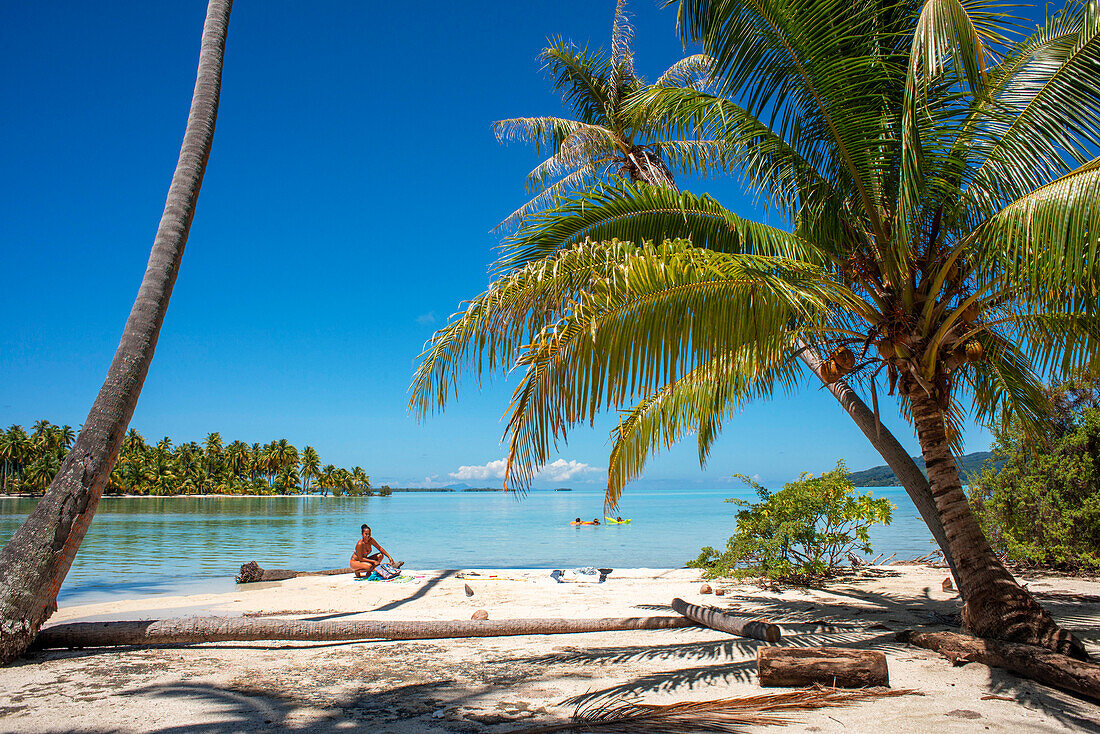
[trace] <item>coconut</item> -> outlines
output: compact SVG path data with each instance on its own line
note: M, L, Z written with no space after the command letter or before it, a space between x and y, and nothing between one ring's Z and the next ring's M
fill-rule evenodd
M895 355L895 348L892 342L884 339L884 340L878 342L877 347L880 355L883 359L888 360L892 359Z
M830 359L835 362L843 373L851 371L855 364L855 355L848 347L840 347L830 355Z
M974 323L979 317L981 313L980 307L975 303L971 303L962 311L962 319L968 323Z
M971 340L965 343L965 357L968 362L976 362L981 360L984 355L984 349L982 343L976 340Z
M832 384L839 380L843 374L838 364L834 360L830 359L823 363L821 370L821 378L825 384Z

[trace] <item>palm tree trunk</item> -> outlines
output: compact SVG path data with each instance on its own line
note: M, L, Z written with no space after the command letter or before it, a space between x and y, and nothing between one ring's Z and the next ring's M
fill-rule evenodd
M963 491L947 437L944 418L937 402L920 391L910 397L918 437L923 453L934 500L956 564L960 589L966 600L963 612L963 625L975 635L1028 644L1039 645L1085 661L1088 656L1081 642L1070 633L1060 628L1027 590L1019 585L993 552L973 514Z
M196 83L181 151L143 280L107 376L76 441L42 500L0 553L0 662L9 662L22 654L56 606L56 597L90 523L124 437L150 365L182 257L213 140L219 98L225 42L232 0L210 0L204 25Z
M287 640L322 641L377 639L401 640L568 634L616 631L674 629L696 626L696 622L681 616L653 616L618 618L524 618L493 620L430 620L410 621L390 620L314 621L310 620L198 617L159 620L69 623L50 627L43 632L37 647L47 648L119 646L130 645L182 645L226 641Z
M880 423L875 415L843 379L825 385L837 401L847 413L894 472L939 546L955 580L956 588L961 588L952 553L934 501L928 480L896 437ZM815 351L800 344L799 358L820 378L823 361Z

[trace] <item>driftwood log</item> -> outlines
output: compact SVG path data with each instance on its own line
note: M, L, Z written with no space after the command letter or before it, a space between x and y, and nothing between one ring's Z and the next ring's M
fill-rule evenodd
M816 647L804 648L775 647L762 647L757 652L758 677L761 687L798 687L819 684L831 687L856 688L889 685L887 662L884 653L877 651L864 651L845 648Z
M329 575L337 575L354 573L350 567L339 569L333 569L310 572L296 571L284 569L263 569L254 561L240 566L240 575L236 576L236 582L240 584L256 582L267 582L284 580L302 576Z
M896 635L898 640L940 653L956 666L972 662L1005 669L1024 677L1047 685L1100 701L1100 665L1077 660L1042 647L986 639L958 633L903 630Z
M327 641L367 639L401 640L583 633L628 630L646 630L689 627L695 624L684 617L657 616L653 617L576 619L538 618L472 621L320 621L209 617L195 617L160 620L68 623L44 628L35 640L35 647L40 649L148 645L184 645L210 642L276 640Z
M739 617L713 609L688 603L679 598L674 598L671 604L673 610L696 623L713 629L741 636L763 640L774 643L781 640L781 631L779 627L764 620Z

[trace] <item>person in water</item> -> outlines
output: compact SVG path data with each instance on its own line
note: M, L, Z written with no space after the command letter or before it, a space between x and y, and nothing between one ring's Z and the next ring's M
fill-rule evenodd
M362 534L350 559L350 566L354 571L356 578L362 578L370 575L384 558L388 558L391 563L397 569L403 564L395 560L372 536L370 527L364 523L361 528ZM376 548L378 552L371 554L372 548Z

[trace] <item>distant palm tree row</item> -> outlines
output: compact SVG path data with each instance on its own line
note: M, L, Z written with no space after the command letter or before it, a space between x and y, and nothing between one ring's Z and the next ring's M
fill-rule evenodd
M175 446L168 436L151 445L137 430L130 429L124 440L119 457L109 477L106 492L143 495L217 494L252 495L312 493L360 496L373 494L369 475L358 465L350 470L329 464L323 465L315 448L307 445L300 451L285 438L265 444L234 441L225 446L219 432L208 433L202 443L190 442ZM18 424L0 432L0 492L12 493L45 491L57 473L75 438L75 431L68 425L58 426L41 419L28 431Z

